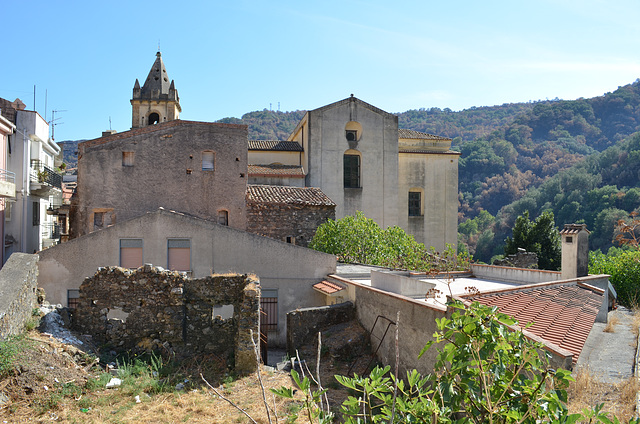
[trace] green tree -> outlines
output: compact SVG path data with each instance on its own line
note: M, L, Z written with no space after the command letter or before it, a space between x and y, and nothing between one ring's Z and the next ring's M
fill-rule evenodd
M457 253L454 246L448 245L444 252L437 252L432 248L426 248L424 244L418 242L398 226L389 227L384 230L374 221L358 211L355 216L347 216L338 220L331 220L319 226L309 246L310 248L337 256L340 261L348 263L358 263L388 267L398 269L408 269L418 271L468 269L470 258L467 252Z
M529 210L517 218L513 230L513 236L506 239L506 244L504 250L505 255L514 254L518 251L518 248L522 248L529 252L537 253L539 269L556 270L560 269L561 258L560 235L555 225L553 212L547 211L543 212L533 223L529 218Z

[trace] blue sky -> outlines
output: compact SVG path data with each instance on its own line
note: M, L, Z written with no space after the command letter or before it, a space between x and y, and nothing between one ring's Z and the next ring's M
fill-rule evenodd
M33 88L36 84L36 109L44 116L46 90L48 121L52 110L59 110L55 141L96 138L109 127L121 132L131 127L130 100L135 79L145 82L159 44L169 77L175 80L182 106L181 119L210 121L272 107L284 111L316 108L353 95L389 112L434 107L456 109L552 98L571 99L601 95L640 78L640 4L635 0L601 1L594 0L484 1L354 1L350 0L296 1L135 1L2 1L4 65L0 67L0 97L12 100L19 96L33 110Z

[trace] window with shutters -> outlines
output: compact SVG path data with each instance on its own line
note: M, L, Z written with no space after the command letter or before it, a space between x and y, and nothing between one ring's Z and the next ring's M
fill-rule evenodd
M32 207L32 222L33 226L37 226L40 225L40 206L39 202L33 202Z
M202 154L202 170L205 171L214 171L214 168L215 156L213 151L204 151Z
M120 239L120 266L124 268L137 268L143 265L143 239Z
M122 166L125 167L130 167L134 166L134 161L135 153L133 152L124 152L123 150L122 155Z
M191 270L190 261L190 239L168 239L168 269L178 271L187 272Z

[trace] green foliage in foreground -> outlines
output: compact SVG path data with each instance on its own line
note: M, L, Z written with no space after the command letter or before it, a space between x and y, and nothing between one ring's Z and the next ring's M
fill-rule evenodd
M628 307L636 306L640 304L640 251L635 249L627 250L615 248L611 248L606 255L598 251L589 253L589 274L610 274L609 280L616 289L618 302Z
M445 317L436 321L438 329L433 340L426 345L420 355L435 346L439 347L433 374L422 376L415 370L408 372L405 378L398 380L388 367L375 369L367 376L336 376L337 380L354 393L341 406L342 421L348 424L365 423L571 423L585 422L620 423L616 418L610 419L598 406L581 414L569 414L566 406L567 396L566 388L571 380L570 371L549 369L549 355L540 344L525 337L521 330L511 330L505 325L516 324L514 320L492 308L475 303L467 309L460 302L449 305L455 309L450 319ZM310 422L331 423L332 415L323 402L324 389L314 391L307 377L292 373L297 384L304 392L304 409ZM294 390L283 388L272 392L292 399ZM640 418L629 422L639 424Z
M347 216L338 220L330 220L318 228L314 237L309 246L310 248L337 256L340 261L347 263L358 263L381 266L396 269L404 269L427 272L432 270L447 271L468 269L470 258L466 252L458 254L453 246L448 245L446 251L441 253L436 252L434 248L427 249L424 244L416 242L414 238L398 226L389 227L384 230L373 220L365 217L363 213L358 211L355 216Z
M19 359L22 355L22 352L28 349L32 348L32 343L25 339L24 335L10 337L5 340L0 342L0 379L9 376L14 372Z

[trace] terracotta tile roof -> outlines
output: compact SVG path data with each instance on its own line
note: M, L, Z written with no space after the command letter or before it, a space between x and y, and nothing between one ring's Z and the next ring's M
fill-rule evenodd
M533 285L505 290L460 296L468 300L474 300L488 306L497 306L501 312L509 315L518 320L522 326L528 323L533 323L528 331L543 339L569 351L573 354L573 363L575 364L594 323L603 301L602 291L585 284L573 282L568 283Z
M581 231L583 230L590 234L590 233L587 229L587 228L586 224L565 224L563 229L559 233L565 235L577 234Z
M417 149L399 147L399 153L408 153L429 154L441 154L456 155L460 156L462 154L459 152L451 150L441 151L432 151L421 149Z
M134 129L131 130L113 134L79 143L79 146L83 146L86 147L96 145L105 144L116 140L125 139L136 135L152 133L174 127L191 125L214 126L230 128L247 129L247 125L216 123L195 121L179 120L174 120L166 122Z
M251 150L276 151L287 151L302 152L303 150L301 145L297 142L291 141L269 140L248 140L248 149Z
M313 285L313 288L325 294L331 295L332 294L345 289L341 286L337 284L324 280L321 282Z
M293 204L313 206L335 206L337 205L318 188L312 187L298 187L284 186L262 185L247 185L247 202L253 202L283 204Z
M303 178L305 174L302 166L294 165L277 165L248 165L248 174L255 177L260 176L269 176L296 177Z
M406 139L419 139L434 140L451 141L451 138L443 137L427 133L406 129L398 129L398 137Z

